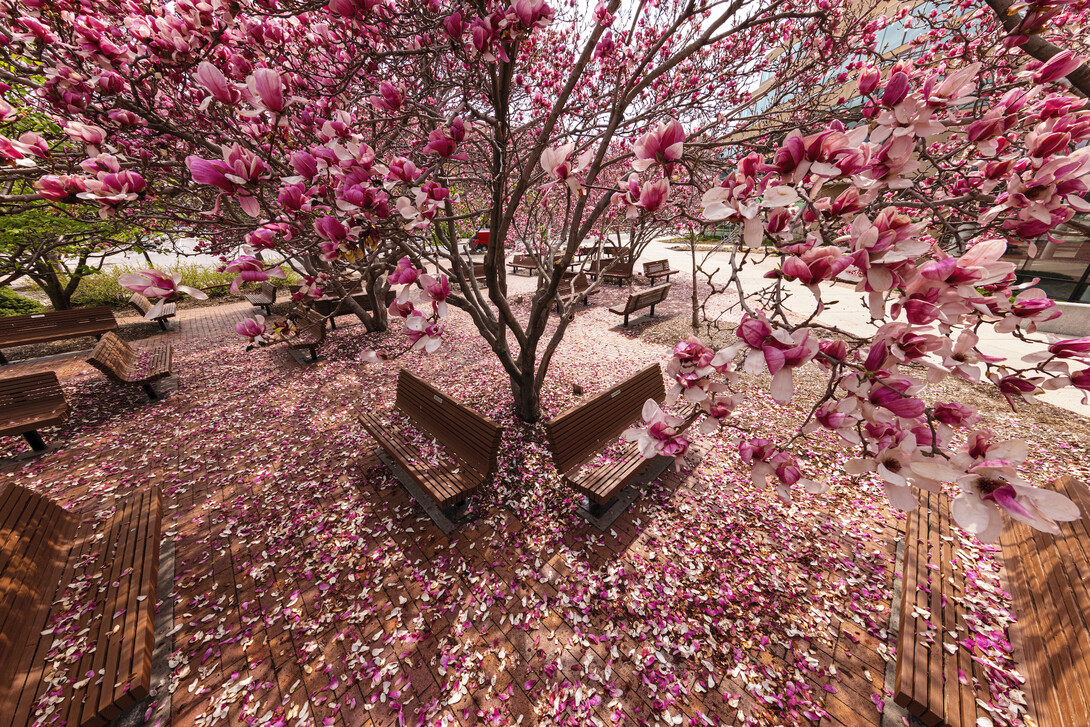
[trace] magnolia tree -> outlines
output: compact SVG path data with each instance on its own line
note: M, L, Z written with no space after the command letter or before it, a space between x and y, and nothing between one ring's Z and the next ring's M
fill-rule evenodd
M874 38L888 20L861 3L703 0L554 5L542 0L470 3L422 0L74 2L5 2L4 95L0 124L27 105L50 118L84 153L54 159L34 132L0 140L9 179L28 180L46 203L98 205L103 215L150 215L205 230L239 284L283 274L260 255L272 250L307 275L296 298L339 297L372 329L384 328L386 315L403 319L410 349L438 350L452 306L466 313L508 373L515 414L528 422L540 417L540 388L572 317L574 275L596 258L575 262L581 248L614 234L666 224L732 223L747 247L735 251L726 279L709 276L710 295L737 292L742 310L735 344L714 352L695 339L680 344L667 369L678 381L671 397L698 404L707 416L700 429L732 428L731 412L741 400L738 371L767 372L777 401L794 397L793 372L804 366L827 372L828 385L800 426L799 436L824 426L861 452L854 469L879 473L895 506L913 506L912 488L960 482L957 519L985 539L995 537L1002 511L1044 529L1076 514L1066 499L1028 486L1015 473L1026 448L972 429L977 413L960 404L930 400L926 386L949 376L992 381L1013 404L1043 387L1089 387L1090 341L1044 344L1038 357L1018 364L988 358L975 347L982 325L1025 338L1056 311L1041 290L1014 285L1013 266L1001 259L1007 244L1049 236L1087 210L1088 172L1084 6L1073 3L963 3L918 20L929 28L907 57L884 57ZM822 284L851 269L870 315L884 325L867 340L821 326ZM741 435L738 453L759 484L771 479L785 498L795 483L818 489L783 443ZM649 405L647 425L629 434L646 454L684 454L683 422ZM507 300L505 246L533 255L541 275L527 305ZM739 270L750 261L750 247L781 253L768 289L747 292ZM792 280L806 287L818 303L812 316L793 316L786 296ZM482 263L473 263L459 237L480 224L491 240ZM172 280L149 273L130 285L162 298L177 292ZM255 317L238 331L258 343L278 334ZM752 80L762 72L776 81L758 90Z

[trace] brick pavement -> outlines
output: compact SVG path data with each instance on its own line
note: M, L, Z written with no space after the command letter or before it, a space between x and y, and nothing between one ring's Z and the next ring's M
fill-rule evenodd
M116 493L153 483L163 488L167 515L163 531L176 544L171 725L313 724L350 726L408 724L668 724L805 724L779 710L718 662L712 670L671 653L658 665L646 641L632 639L612 613L582 613L571 605L586 576L647 568L678 507L705 503L709 486L699 477L670 471L603 535L570 515L571 494L550 501L544 514L493 493L483 499L478 519L446 538L375 459L372 441L353 424L351 413L358 401L380 401L389 394L368 387L366 370L334 360L301 368L282 346L242 355L233 324L254 310L244 303L179 311L181 327L147 341L171 340L177 350L178 390L157 405L106 381L73 354L12 365L0 375L57 369L74 408L73 421L47 434L57 448L33 463L9 464L0 475L50 493L98 518L106 514ZM832 617L827 629L746 653L758 662L784 670L808 658L836 677L799 672L825 709L821 725L880 725L882 716L871 699L882 687L891 637L881 641L845 617L850 609ZM899 521L890 517L874 526L870 543L883 586L891 592ZM860 543L828 524L825 543L850 555ZM331 334L335 347L361 334L350 328ZM888 600L867 617L881 622L889 616ZM15 440L3 443L8 454L20 448ZM535 462L530 450L513 455Z

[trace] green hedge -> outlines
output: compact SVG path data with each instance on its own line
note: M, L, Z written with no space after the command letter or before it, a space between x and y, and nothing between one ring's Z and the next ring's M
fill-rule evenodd
M104 305L116 307L124 307L133 293L117 284L117 277L126 273L136 273L148 266L118 266L105 272L87 277L82 280L73 299L73 305L77 307ZM218 273L215 266L191 263L187 264L183 263L164 270L170 274L181 273L181 284L203 290L212 298L230 296L229 287L235 276L230 273ZM287 269L288 278L284 279L271 279L272 283L279 287L300 283L299 276Z
M5 286L0 288L0 317L4 317L45 312L45 307L33 300L20 295L10 288Z

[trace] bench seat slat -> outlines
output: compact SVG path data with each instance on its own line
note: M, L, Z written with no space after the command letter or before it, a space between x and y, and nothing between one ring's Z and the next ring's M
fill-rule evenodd
M54 636L40 633L52 619L65 613L66 607L57 596L79 573L82 579L97 573L99 578L88 581L93 589L78 596L96 605L69 626L78 632L86 629L87 646L77 663L60 666L65 672L56 675L65 686L56 716L72 727L100 726L145 695L150 687L150 658L145 665L124 657L125 650L136 642L128 636L153 629L156 580L148 584L143 575L150 570L141 563L148 560L156 569L161 531L161 502L158 491L141 491L120 501L116 515L98 527L93 523L81 528L77 518L37 494L14 498L9 490L0 497L4 523L21 528L21 534L10 533L3 541L4 550L9 556L20 547L33 549L35 541L45 544L48 535L49 551L35 554L37 561L49 564L50 574L22 574L39 586L35 598L39 606L32 620L21 625L27 641L11 661L15 684L6 694L0 690L0 727L26 727L48 685L44 677L52 672L54 660L47 659ZM73 687L89 671L105 670L79 689ZM142 673L137 679L130 675L135 664ZM6 622L1 627L6 634L14 624ZM19 509L14 521L9 517L11 509Z
M441 469L423 466L414 461L417 452L406 442L401 429L384 424L376 415L369 413L360 413L359 419L366 429L397 462L408 473L424 488L440 507L444 508L460 501L474 492L479 487L480 479L469 469L463 468L457 474L449 469Z
M1087 527L1084 520L1059 524L1060 534L1054 536L1015 522L1004 530L1001 540L1005 564L1018 619L1013 628L1023 639L1027 690L1032 711L1041 727L1063 727L1090 723L1090 585L1086 576L1090 571L1090 531ZM1073 477L1063 477L1051 484L1051 488L1068 496L1085 513L1090 505L1090 491Z

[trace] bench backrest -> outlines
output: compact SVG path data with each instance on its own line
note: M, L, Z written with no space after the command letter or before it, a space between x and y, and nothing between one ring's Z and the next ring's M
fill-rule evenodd
M665 386L659 364L652 364L628 379L589 400L560 414L546 422L545 427L550 449L557 467L564 474L584 461L591 455L614 441L628 428L641 419L643 406L647 399L653 399L661 404L665 398Z
M66 401L55 372L49 371L0 380L0 427L11 421L27 418L32 415L49 413L55 410L57 403Z
M138 293L134 293L130 298L129 303L144 315L145 315L151 310L152 306L151 302L144 296Z
M670 269L668 260L660 260L658 261L652 261L644 263L644 275L652 274L669 271Z
M667 283L649 288L638 293L630 295L626 302L625 311L630 313L661 302L667 297L671 284Z
M467 407L457 400L441 392L426 381L402 368L399 373L396 400L396 406L410 417L415 424L437 438L451 456L483 476L489 474L495 467L502 430L500 426Z
M305 335L308 341L319 343L324 340L326 333L326 318L316 310L308 309L296 316L295 322L299 333Z
M117 323L111 309L106 306L99 306L0 318L0 344L6 341L35 340L48 340L81 334L89 335L117 329Z
M102 338L97 344L88 358L87 362L113 380L127 383L137 364L137 354L130 345L112 332L104 334Z
M78 520L50 500L22 486L7 484L0 486L0 655L0 708L8 703L8 690L23 686L13 684L22 651L31 640L37 641L41 636L38 631L28 632L44 619L44 611L51 605Z
M536 265L534 258L528 254L523 254L519 255L515 255L513 259L511 264L516 265Z
M272 298L274 300L276 299L278 291L277 287L267 280L260 283L260 289L261 293Z

